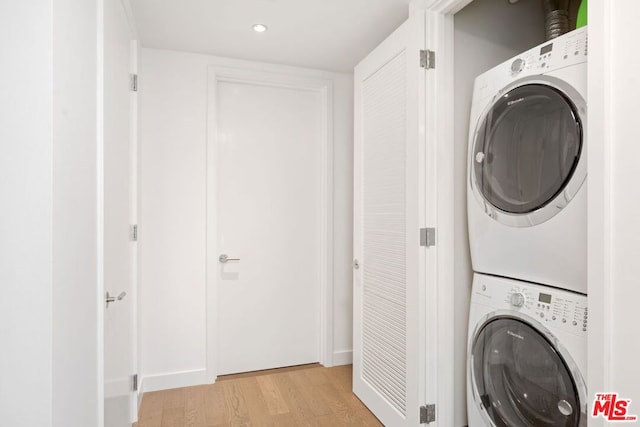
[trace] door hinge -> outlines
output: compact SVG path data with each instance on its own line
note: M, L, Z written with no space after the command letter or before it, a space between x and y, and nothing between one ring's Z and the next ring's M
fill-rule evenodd
M133 376L132 374L132 390L134 391L138 391L138 385L139 387L138 378L138 374L134 374Z
M420 424L425 424L435 422L436 418L436 404L428 404L420 407Z
M130 230L130 235L131 241L135 241L134 242L138 240L138 228L137 224L133 224L135 225L131 225Z
M138 75L136 74L131 74L130 77L130 90L136 92L138 91Z
M435 67L435 51L427 50L420 50L420 65L422 68L429 69L434 69Z
M435 246L436 242L436 229L431 227L432 228L420 228L420 246L428 247Z

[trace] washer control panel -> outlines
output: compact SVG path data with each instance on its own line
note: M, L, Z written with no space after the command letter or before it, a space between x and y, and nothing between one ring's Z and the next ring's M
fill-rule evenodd
M474 291L472 297L472 302L491 306L497 310L511 310L534 318L539 322L550 328L560 329L574 334L586 337L588 329L588 314L587 297L583 295L550 287L520 282L513 280L494 277L489 277L480 286L474 286Z
M548 323L577 333L582 332L586 335L588 328L588 309L586 301L582 302L572 296L562 295L555 295L551 293L543 292L538 292L539 299L536 303L535 314L540 322L544 324Z

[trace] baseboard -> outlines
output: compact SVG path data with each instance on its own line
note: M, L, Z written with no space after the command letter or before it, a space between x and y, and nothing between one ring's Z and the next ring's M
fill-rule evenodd
M212 383L207 378L207 369L200 369L198 370L185 371L162 374L143 376L139 388L139 397L141 398L142 394L148 392L184 387L207 384ZM343 351L338 351L333 353L333 366L338 366L352 364L353 353L350 349ZM126 383L127 388L130 383Z
M186 371L155 375L144 376L141 383L141 393L184 387L207 384L211 382L207 380L207 373L206 369L200 369L198 370Z
M337 366L346 365L352 364L353 360L353 351L349 350L344 350L346 351L337 351L333 353L333 366Z

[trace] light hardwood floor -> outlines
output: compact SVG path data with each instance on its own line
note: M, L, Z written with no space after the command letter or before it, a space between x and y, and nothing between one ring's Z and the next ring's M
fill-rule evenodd
M145 393L142 400L137 427L219 427L223 426L296 427L319 426L383 426L351 391L351 382L352 369L351 365L328 368L317 365L306 366L219 377L216 384Z

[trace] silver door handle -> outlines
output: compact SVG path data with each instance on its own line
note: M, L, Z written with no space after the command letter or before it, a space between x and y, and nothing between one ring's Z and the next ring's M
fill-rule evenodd
M219 262L222 263L226 263L229 261L240 261L240 258L229 258L227 254L221 254L219 257Z
M111 296L107 290L105 298L106 307L108 308L109 304L114 302L117 301L115 300L120 301L126 297L127 293L125 292L121 292L117 297L115 296Z

